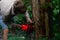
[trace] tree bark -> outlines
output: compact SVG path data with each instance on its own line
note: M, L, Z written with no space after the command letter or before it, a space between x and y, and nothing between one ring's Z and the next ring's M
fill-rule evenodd
M40 13L41 17L40 15L41 21L41 25L42 35L44 36L48 36L49 34L49 21L48 17L50 16L48 16L49 12L48 14L46 10L49 8L40 7ZM47 2L48 1L49 3L50 0L39 0L39 3L41 6L46 4Z
M35 40L38 40L39 36L39 28L38 26L39 22L38 24L39 18L39 13L40 15L39 11L39 7L38 0L32 0L32 7L33 17L35 24L34 23L35 29Z

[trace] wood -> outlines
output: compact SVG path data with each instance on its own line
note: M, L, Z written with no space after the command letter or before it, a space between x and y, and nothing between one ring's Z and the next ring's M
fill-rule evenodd
M32 7L33 17L35 24L34 23L35 29L35 40L38 40L39 36L39 30L38 26L39 22L38 24L39 18L39 13L40 15L39 11L39 7L38 0L32 0Z
M43 36L48 36L49 34L49 23L48 14L46 10L48 10L46 8L42 7L40 7L40 13L41 17L40 15L41 20L41 24L42 28L41 27L42 33ZM48 0L39 0L39 4L42 5L46 4L48 2L46 1L50 1Z

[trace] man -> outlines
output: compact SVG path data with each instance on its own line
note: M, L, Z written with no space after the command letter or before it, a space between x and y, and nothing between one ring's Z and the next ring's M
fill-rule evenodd
M0 11L0 24L2 28L3 32L3 40L7 40L8 28L8 27L3 21L2 14L1 13L1 9Z
M20 1L18 1L14 4L15 6L14 6L14 13L15 13L15 16L13 17L14 22L12 23L12 32L15 33L15 29L16 29L16 24L21 24L21 21L23 23L22 21L24 21L24 24L26 21L32 23L32 20L30 19L28 11L26 7L24 4L21 4L21 2ZM26 20L24 21L24 17ZM22 20L20 20L22 18ZM19 23L20 22L20 23ZM20 25L19 25L20 26Z
M3 40L7 40L8 34L8 26L3 22L5 18L5 16L7 16L9 14L10 10L13 5L15 0L1 0L0 3L0 10L1 8L0 13L0 25L2 26L3 32Z
M12 11L11 11L12 13L11 13L12 15L16 15L18 12L20 12L20 13L26 13L26 10L24 10L25 8L24 8L23 3L21 2L21 0L2 0L0 2L1 13L2 13L3 20L6 19L5 16L7 16L8 19L12 18L11 15L9 14L12 7ZM7 40L7 33L8 33L8 30L6 26L6 30L4 29L4 35L3 35L3 38L4 40ZM29 15L28 14L26 16L27 19L32 23L32 21L30 20L30 18L28 17ZM17 4L20 2L21 4L16 6L14 4L17 2ZM16 10L18 9L20 11L17 12L16 14ZM15 6L15 8L13 9L13 6ZM15 10L15 11L13 12L13 10ZM16 10L14 9L17 8ZM8 22L8 21L5 21ZM18 8L18 7L20 7ZM8 16L7 16L8 15ZM28 16L27 16L28 15ZM9 16L10 16L10 17ZM4 24L5 25L5 24Z

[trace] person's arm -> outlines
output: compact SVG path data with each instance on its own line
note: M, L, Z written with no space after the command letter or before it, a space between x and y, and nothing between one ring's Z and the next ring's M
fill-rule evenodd
M32 21L29 16L28 10L26 10L25 17L26 15L27 22L28 22L32 23Z

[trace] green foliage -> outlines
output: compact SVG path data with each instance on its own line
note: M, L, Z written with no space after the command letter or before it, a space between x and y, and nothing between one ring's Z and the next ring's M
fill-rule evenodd
M52 9L53 13L53 28L56 33L58 30L58 24L59 26L57 19L58 21L57 17L59 13L59 0L52 0L52 4L53 10Z
M32 12L32 8L31 3L30 1L32 0L23 0L23 1L27 8L27 10L32 13L31 10Z
M53 11L54 15L57 15L59 12L59 0L54 0L52 1L53 7Z
M23 0L24 4L27 6L31 5L30 0Z

